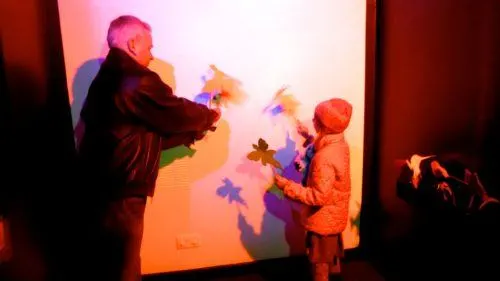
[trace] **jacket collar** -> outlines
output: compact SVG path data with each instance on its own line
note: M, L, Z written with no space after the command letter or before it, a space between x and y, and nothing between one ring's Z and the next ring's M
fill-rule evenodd
M138 63L129 55L124 51L118 48L110 48L108 54L104 63L110 67L128 71L144 71L149 70L143 66Z
M342 133L340 134L330 134L318 137L319 138L315 141L314 146L316 152L324 148L325 147L334 143L343 142L344 140L344 134Z

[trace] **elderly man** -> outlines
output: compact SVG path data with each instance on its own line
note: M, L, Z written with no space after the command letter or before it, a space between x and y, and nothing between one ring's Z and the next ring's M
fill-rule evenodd
M150 26L136 17L130 16L120 16L110 23L107 39L110 50L97 75L90 86L87 98L81 113L81 118L85 125L85 132L79 146L80 171L84 177L85 191L93 204L86 204L89 229L86 248L92 252L86 266L86 271L93 272L90 280L127 281L140 280L140 249L143 232L143 223L146 200L147 196L153 196L159 165L161 149L182 144L188 145L201 138L204 132L211 129L220 116L220 112L182 98L174 96L170 87L162 82L159 76L146 67L153 58L151 52L153 46Z

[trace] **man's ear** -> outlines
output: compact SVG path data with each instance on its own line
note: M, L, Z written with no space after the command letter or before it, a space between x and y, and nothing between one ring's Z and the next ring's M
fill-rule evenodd
M130 53L134 55L136 55L136 48L137 43L135 38L133 38L127 41L127 47Z

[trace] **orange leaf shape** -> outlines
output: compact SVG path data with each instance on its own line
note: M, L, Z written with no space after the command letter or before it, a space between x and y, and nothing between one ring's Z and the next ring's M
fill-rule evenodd
M286 114L294 116L296 113L297 109L300 104L292 95L284 95L279 98L279 103L282 106L283 110Z

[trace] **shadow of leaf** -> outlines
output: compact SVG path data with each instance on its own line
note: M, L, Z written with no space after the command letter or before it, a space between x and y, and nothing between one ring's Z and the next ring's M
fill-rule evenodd
M216 193L219 197L226 198L228 199L229 204L233 203L234 202L237 204L244 206L248 208L246 201L241 197L240 193L242 189L243 188L235 186L233 182L227 178L223 178L224 185L217 188Z

